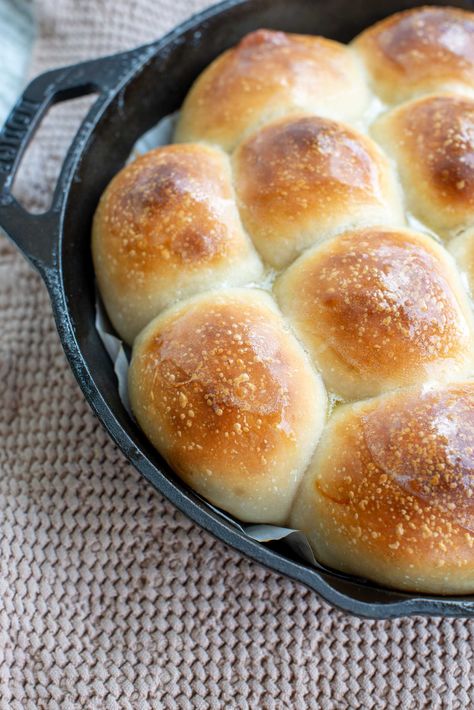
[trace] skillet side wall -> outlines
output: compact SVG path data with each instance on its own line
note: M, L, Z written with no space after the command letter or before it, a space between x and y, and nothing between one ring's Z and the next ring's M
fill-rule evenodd
M92 219L100 195L111 178L124 164L136 139L164 116L179 108L193 80L217 55L235 43L246 33L258 27L321 35L345 42L372 23L392 13L421 3L384 1L377 3L368 3L361 0L299 0L289 3L285 0L252 0L243 4L227 3L225 13L190 22L190 28L182 34L179 29L155 45L156 53L113 99L95 126L70 183L65 186L65 202L60 233L58 274L54 291L50 286L61 336L70 362L88 399L106 427L132 462L158 489L187 514L212 533L257 560L305 583L333 603L353 613L381 618L413 613L456 615L464 616L474 613L474 602L468 598L431 599L389 591L330 572L318 572L302 565L298 560L287 562L288 550L275 544L270 548L264 548L232 534L232 526L222 523L197 496L179 481L130 418L120 401L113 367L95 329L95 285L90 250L90 234ZM448 3L454 6L474 9L474 1ZM64 322L64 317L70 321L70 328Z

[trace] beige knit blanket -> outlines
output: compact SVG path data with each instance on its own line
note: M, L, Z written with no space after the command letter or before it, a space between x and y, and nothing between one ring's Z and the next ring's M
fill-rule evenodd
M380 623L350 618L322 603L311 591L263 569L211 538L170 506L126 462L92 414L70 372L56 333L46 292L40 280L4 238L0 236L0 710L152 709L351 709L362 708L450 709L474 707L473 646L474 621L413 618ZM204 4L199 0L37 0L39 32L31 73L139 44L158 36ZM54 110L35 142L21 187L31 206L44 207L64 147L72 133L80 102Z

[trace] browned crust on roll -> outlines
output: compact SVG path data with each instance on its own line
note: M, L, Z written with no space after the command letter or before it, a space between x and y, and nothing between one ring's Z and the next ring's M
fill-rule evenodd
M292 525L301 525L310 536L321 561L348 572L368 577L383 584L404 589L442 593L474 592L474 383L468 382L433 391L409 390L375 400L341 408L325 430L309 475L300 491L292 517Z
M212 501L244 519L282 521L287 513L292 495L317 441L325 415L325 394L319 380L294 337L286 330L281 317L267 293L249 290L233 290L206 294L186 302L153 321L140 336L135 345L130 371L129 387L133 411L149 439L168 459L177 472L192 486Z
M462 290L454 263L442 248L430 237L412 231L379 227L348 232L338 236L300 257L282 276L276 285L276 294L282 307L319 366L328 387L347 399L355 399L375 395L392 388L416 383L426 379L448 379L470 371L474 364L472 342L473 333L471 308L467 296Z
M403 105L382 117L373 127L374 136L382 143L398 162L402 183L405 188L409 206L418 217L444 236L450 236L450 232L469 226L474 220L474 100L449 94L443 94L423 98Z
M451 7L439 7L425 6L395 14L368 28L354 40L353 45L361 54L373 79L374 87L387 102L394 103L418 94L448 88L474 93L474 13Z
M159 147L140 157L117 174L106 190L99 204L94 221L92 246L96 272L108 311L118 331L129 341L164 307L178 298L208 286L209 277L218 282L223 275L231 283L240 283L240 268L253 279L260 274L259 260L242 228L236 207L227 156L221 151L202 145L189 144Z
M228 239L229 227L222 219L217 221L211 200L231 200L233 196L226 174L222 169L222 156L206 146L160 146L145 154L118 173L104 195L97 218L104 232L103 239L113 254L120 286L125 287L132 282L137 286L150 273L154 272L158 263L164 262L180 266L220 261L236 246Z
M230 151L244 135L270 119L297 110L305 110L313 107L325 115L348 117L361 111L367 102L368 92L357 59L345 45L323 38L260 29L247 35L235 46L218 57L198 78L188 94L183 106L175 137L179 141L203 140L220 145Z
M398 195L392 182L388 162L374 142L345 124L314 116L300 116L280 120L261 129L239 146L233 158L236 190L243 222L263 257L273 265L281 268L305 247L354 224L380 223L398 220Z
M187 484L213 504L244 522L289 524L306 532L319 562L400 589L441 593L474 593L474 381L459 381L473 375L473 311L450 256L430 237L397 227L404 224L396 161L411 213L443 237L466 236L452 253L470 264L474 218L474 14L447 8L420 8L391 17L362 33L350 47L322 38L258 30L216 59L193 84L182 109L174 138L181 143L153 150L122 170L105 190L93 222L93 257L101 293L116 331L133 346L128 389L133 413L145 436ZM362 116L370 93L362 59L379 94L390 103L424 94L377 119L372 131L394 162L371 139L342 122L359 118L366 124L383 106L377 99ZM260 283L267 290L275 272L263 269L257 250L269 267L284 268L316 243L279 277L274 288L287 321L269 294L257 288L235 289L230 285ZM332 413L326 426L327 398L319 368L331 395ZM368 396L378 398L347 405L349 400Z

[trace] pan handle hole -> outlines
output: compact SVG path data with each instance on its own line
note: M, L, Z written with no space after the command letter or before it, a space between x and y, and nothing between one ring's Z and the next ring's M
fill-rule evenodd
M22 158L15 177L11 192L18 202L31 213L38 214L45 212L50 208L55 187L68 149L83 119L97 98L98 93L94 92L82 97L59 103L53 104L48 110L26 150Z

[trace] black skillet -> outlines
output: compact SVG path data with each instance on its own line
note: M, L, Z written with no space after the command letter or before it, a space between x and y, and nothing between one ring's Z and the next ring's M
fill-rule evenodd
M474 597L438 597L392 591L321 568L316 570L294 557L288 549L277 544L267 547L250 539L216 513L177 478L127 414L120 400L112 364L94 327L94 282L89 243L91 219L99 198L110 178L121 168L135 141L162 117L179 108L192 81L211 60L250 31L260 27L323 35L346 42L364 28L388 14L419 4L401 0L330 0L229 0L200 13L158 41L132 51L48 72L33 80L17 103L0 134L0 225L44 279L50 295L59 334L69 363L90 405L120 448L141 474L186 515L221 540L260 563L310 587L330 603L350 613L380 619L413 614L456 616L474 616ZM99 95L75 137L62 168L50 211L35 216L23 210L10 193L18 163L50 105L92 93ZM474 0L450 2L457 6L474 9Z

